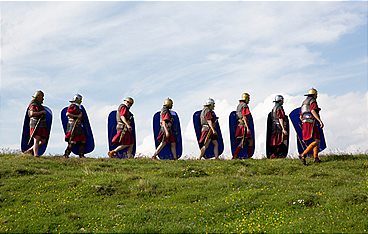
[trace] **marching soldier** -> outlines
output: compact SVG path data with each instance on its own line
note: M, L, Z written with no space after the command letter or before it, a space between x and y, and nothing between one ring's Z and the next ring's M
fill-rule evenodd
M123 102L118 108L116 115L117 127L116 125L117 132L115 136L113 137L112 142L113 144L118 145L115 149L108 152L108 156L113 159L117 154L117 152L122 150L128 147L127 154L128 158L133 158L133 154L132 154L134 143L134 138L131 123L132 125L131 120L133 116L133 115L130 111L131 106L134 104L134 100L130 97L126 97Z
M65 137L65 141L69 143L65 151L64 156L65 158L69 158L69 156L72 150L73 145L75 145L79 144L79 157L81 158L85 158L84 153L85 146L86 142L86 136L83 129L82 122L83 114L81 111L82 96L80 94L76 94L73 98L73 99L69 101L71 103L68 108L66 114L66 115L68 119L67 128Z
M204 107L201 112L200 117L200 121L202 129L201 130L201 134L199 142L201 146L199 160L204 156L206 150L211 142L214 146L214 153L215 159L219 159L219 151L218 136L216 130L216 126L217 118L214 112L215 102L212 98L209 98L204 105Z
M272 149L271 159L281 157L286 157L285 152L287 152L287 146L284 141L288 140L286 138L288 135L287 128L286 130L285 125L287 121L287 117L283 108L284 99L282 95L277 95L274 101L275 105L272 110L271 114L272 118L271 135L270 141L271 151Z
M306 162L305 158L309 151L313 150L314 163L319 163L321 162L318 156L318 149L320 141L320 133L316 121L318 121L321 128L325 127L320 117L319 112L321 110L318 106L316 99L318 94L316 89L313 88L308 91L307 97L303 102L301 108L300 119L302 122L302 135L303 141L313 140L299 157L299 158L305 166Z
M171 144L171 150L174 160L177 160L176 147L176 138L174 134L173 127L173 122L174 120L170 112L170 108L171 110L173 106L173 102L172 99L168 98L164 100L164 103L160 113L160 124L161 128L159 134L158 133L157 139L160 143L151 159L157 159L157 157L161 150L169 143Z
M42 104L44 99L44 93L40 90L35 92L36 93L32 96L32 100L28 107L28 115L30 118L29 127L30 125L30 135L34 142L32 147L25 151L26 154L32 154L36 157L39 157L38 152L40 145L45 144L49 137L49 129L47 129L46 120L46 112Z
M249 159L253 154L253 141L254 143L251 133L251 131L248 125L249 121L248 116L252 115L248 106L250 99L250 95L247 93L243 93L241 98L237 107L236 113L238 124L235 131L235 135L238 145L234 153L233 158L233 159L237 159L239 152L245 147L243 146L247 146L248 156Z

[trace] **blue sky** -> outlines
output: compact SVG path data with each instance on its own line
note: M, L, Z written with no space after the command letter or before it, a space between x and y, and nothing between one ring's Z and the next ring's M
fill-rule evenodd
M96 157L107 156L107 136L106 123L109 112L116 108L125 96L132 96L136 101L131 110L135 115L137 127L137 152L150 156L154 151L152 120L154 113L160 109L165 98L170 96L174 101L174 108L181 119L184 153L188 158L198 155L199 150L195 141L194 130L191 119L194 112L200 109L207 98L212 97L216 102L216 110L225 140L225 158L229 157L228 115L236 106L241 93L245 91L251 94L250 107L255 120L256 134L256 154L260 159L264 154L266 114L271 110L273 97L277 94L285 95L285 109L288 114L303 101L303 94L311 87L318 88L320 95L318 101L322 109L321 116L325 123L328 152L367 152L368 125L365 119L368 113L368 91L367 2L1 2L1 56L0 147L18 149L24 113L34 91L40 89L45 92L45 105L51 108L54 113L52 132L47 153L61 155L66 145L63 139L60 117L61 110L75 93L82 93L96 140L96 150L89 155ZM295 156L295 135L292 129L290 154Z

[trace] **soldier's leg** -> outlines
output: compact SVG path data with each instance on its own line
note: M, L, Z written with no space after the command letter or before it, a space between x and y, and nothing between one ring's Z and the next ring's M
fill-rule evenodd
M33 151L33 155L36 157L39 157L38 153L40 145L42 144L40 144L41 140L41 137L37 136L35 136L34 139Z
M40 145L39 143L40 146L46 143L46 139L43 139L43 137L40 141Z
M120 145L113 150L113 151L117 152L116 153L130 146L128 145Z
M270 154L271 152L270 157L272 159L273 159L277 158L278 146L269 146L270 148Z
M319 151L318 149L320 141L321 140L317 139L314 141L316 142L316 146L313 148L313 152L314 162L319 163L321 162L318 156Z
M84 153L85 155L85 146L86 142L80 142L79 145L79 157L81 158L85 158Z
M236 143L237 146L233 155L233 158L231 159L237 159L238 157L239 152L242 150L243 146L242 142L242 138L239 137L235 139Z
M31 147L27 150L22 153L24 154L28 154L33 155L34 153L34 145L33 143L32 147Z
M254 152L253 151L253 146L254 142L252 138L251 138L247 140L247 152L248 158L251 158L252 157Z
M282 157L283 153L283 144L279 144L281 145L273 146L273 154L274 158L277 158Z
M110 158L114 158L116 156L117 152L118 152L125 149L126 148L130 146L128 145L119 145L119 146L114 149L115 150L108 151L108 155Z
M219 152L218 147L219 145L217 140L213 140L212 142L214 146L214 153L215 159L219 159Z
M133 149L134 144L130 144L132 145L129 145L127 152L128 157L129 159L134 158L133 153L132 155Z
M211 141L207 141L207 143L203 145L201 149L200 150L200 155L198 159L200 160L204 155L205 152L209 145Z
M176 144L177 143L173 142L171 144L171 150L174 160L177 160L176 148Z
M280 146L279 144L278 150L279 148L278 153L278 155L276 156L281 157L283 158L287 156L287 147L283 142Z
M159 145L154 154L152 157L152 159L157 159L157 156L160 152L166 145L166 141L164 139Z
M301 155L301 157L304 157L305 158L309 151L310 151L315 147L317 146L318 148L318 145L316 141L313 141L312 143L308 145L308 146Z
M70 142L69 141L66 149L64 153L64 157L67 158L69 158L70 154L72 150L71 151L73 144Z

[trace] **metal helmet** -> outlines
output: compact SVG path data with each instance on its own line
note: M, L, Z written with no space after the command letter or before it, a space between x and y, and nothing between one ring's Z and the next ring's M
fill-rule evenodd
M216 104L215 103L214 99L210 98L209 97L206 101L205 106L208 106Z
M309 88L308 94L304 95L307 96L311 96L319 94L318 93L316 89L315 88L311 88L310 90Z
M40 90L39 90L37 91L36 91L32 97L34 99L35 99L40 96L44 97L44 93Z
M134 102L133 98L129 97L127 97L123 99L125 100L123 101L126 101L132 105L134 104Z
M242 93L241 98L239 101L242 101L249 102L250 94L248 93Z
M79 94L75 94L72 100L71 100L68 102L75 103L81 104L82 100L82 96Z
M283 102L284 100L283 96L281 95L276 95L275 98L274 102L278 103L279 102Z
M173 100L169 98L168 98L164 100L164 104L163 105L170 108L173 106Z

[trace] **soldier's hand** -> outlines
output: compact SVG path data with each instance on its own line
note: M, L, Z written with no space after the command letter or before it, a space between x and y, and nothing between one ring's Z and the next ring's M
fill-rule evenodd
M131 125L127 125L128 131L131 131L132 129Z
M167 138L169 138L169 132L165 132L166 139Z
M283 133L286 137L288 134L289 133L285 130L282 130Z
M325 127L324 126L323 122L321 120L319 123L321 128Z
M247 134L250 134L251 132L249 128L247 128Z
M217 135L217 131L215 130L213 130L213 134L216 135Z

